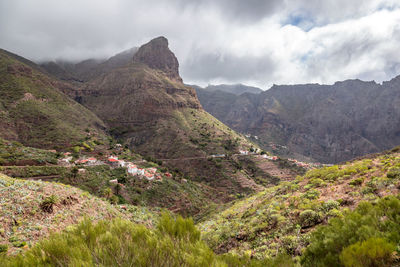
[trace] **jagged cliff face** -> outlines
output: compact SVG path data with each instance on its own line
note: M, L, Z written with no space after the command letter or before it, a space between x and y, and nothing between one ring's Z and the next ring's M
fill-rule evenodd
M79 93L78 99L85 105L94 111L112 127L118 127L122 125L139 125L146 122L156 121L158 117L168 117L175 110L184 108L201 109L201 106L198 100L194 89L185 86L181 81L178 71L178 65L177 60L173 53L169 50L167 40L163 37L159 37L146 44L141 47L131 60L131 63L124 67L117 68L100 76L84 85Z
M329 163L334 163L348 160L359 156L384 150L400 144L400 125L398 121L400 117L400 78L398 77L381 85L373 82L364 82L357 80L350 80L336 83L330 86L314 84L287 86L274 86L269 90L256 95L247 93L237 96L221 92L215 92L211 93L198 90L199 99L206 110L235 130L245 133L250 133L259 137L258 142L267 149L271 149L270 142L281 145L286 146L288 155L300 154L318 161Z
M164 37L159 37L152 40L146 44L141 47L133 57L133 62L138 63L142 63L146 64L149 68L160 70L164 72L167 77L174 81L182 82L182 79L179 75L179 64L177 59L173 53L168 47L168 40Z

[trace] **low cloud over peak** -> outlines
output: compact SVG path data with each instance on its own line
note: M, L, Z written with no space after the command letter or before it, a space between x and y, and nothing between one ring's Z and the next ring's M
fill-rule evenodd
M0 47L37 61L59 59L76 61L87 58L105 58L134 46L139 46L158 36L167 36L171 50L176 54L180 64L180 72L185 82L204 85L210 83L244 83L266 88L273 84L287 84L311 82L328 83L349 78L383 81L400 74L400 55L397 51L400 43L400 2L392 0L356 0L352 1L338 0L267 1L259 0L242 1L180 0L165 1L161 0L136 1L120 0L111 1L101 0L57 0L5 0L0 2Z

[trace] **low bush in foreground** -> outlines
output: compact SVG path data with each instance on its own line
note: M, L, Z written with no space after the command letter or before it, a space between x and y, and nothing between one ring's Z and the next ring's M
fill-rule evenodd
M200 232L196 228L192 220L179 217L175 219L164 213L155 229L149 229L142 225L136 224L126 220L118 219L110 221L101 221L94 225L90 220L85 220L76 226L72 227L61 233L52 234L49 238L38 243L31 249L16 256L3 257L0 261L0 266L267 266L290 266L291 260L283 256L278 259L281 263L275 261L261 262L253 260L248 257L240 257L230 254L220 256L215 254L200 238Z

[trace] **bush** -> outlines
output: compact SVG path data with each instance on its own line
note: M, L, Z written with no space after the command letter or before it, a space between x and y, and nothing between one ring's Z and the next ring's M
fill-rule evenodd
M319 223L320 219L320 217L318 213L312 210L306 210L300 213L299 221L300 225L304 228L311 227Z
M334 218L330 219L328 225L318 227L310 236L310 243L302 257L301 261L304 266L342 266L341 258L354 259L358 257L362 257L362 255L354 255L355 251L365 254L364 249L368 247L372 241L363 244L362 242L366 241L372 238L383 238L387 243L396 244L400 243L400 200L394 196L390 196L379 200L376 204L365 202L361 202L357 208L353 211L349 211L344 213L342 218ZM351 248L348 248L353 244L359 244ZM343 252L347 247L348 252ZM387 245L385 251L387 251Z
M393 168L389 169L388 174L387 172L387 177L393 179L400 179L400 168Z
M101 221L96 224L87 219L74 227L70 227L68 231L52 234L49 238L38 243L31 249L21 254L4 258L0 265L5 267L10 266L264 266L268 263L251 259L247 256L241 257L230 254L222 256L216 255L200 238L200 232L196 228L192 220L180 217L174 218L165 213L161 217L158 226L153 230L126 220L116 219L109 221ZM285 261L286 266L290 266L290 259L283 257L281 261ZM280 266L271 261L272 266Z
M365 267L382 266L380 267L388 266L392 266L393 262L392 255L396 248L396 246L388 242L384 239L380 238L371 238L367 240L362 242L358 242L345 248L340 255L340 259L344 266L349 267Z
M44 199L40 204L40 208L45 212L52 213L53 211L53 207L57 202L58 199L57 196L53 195L50 196L45 198Z
M303 195L303 197L311 200L316 199L319 197L320 193L318 190L314 189L310 189L306 191Z
M352 182L351 180L349 184L354 186L358 186L362 184L363 183L363 179L361 178L355 178L357 179L353 179Z
M0 244L0 253L4 253L8 251L8 245L4 244Z

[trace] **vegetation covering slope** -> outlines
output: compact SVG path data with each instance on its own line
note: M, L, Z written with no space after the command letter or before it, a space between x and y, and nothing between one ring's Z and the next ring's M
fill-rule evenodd
M0 139L0 166L3 165L42 165L47 163L52 164L57 164L57 153L47 150L32 148L24 146L18 142L14 141L7 141L1 138Z
M161 218L156 229L151 230L143 226L121 219L115 219L111 221L101 221L96 224L87 219L78 225L70 227L63 233L54 234L48 239L40 242L29 251L14 257L0 257L0 263L4 266L133 266L233 266L277 266L274 261L262 261L252 260L248 257L240 257L233 255L217 256L200 238L200 232L196 229L192 220L179 217L174 219L165 213Z
M204 232L204 238L212 248L221 253L226 252L249 253L258 258L271 257L283 252L294 256L302 255L308 245L317 249L316 239L310 240L310 234L317 225L324 224L331 218L342 218L348 209L353 209L362 201L368 201L373 203L383 197L399 194L400 190L400 154L396 148L393 152L383 154L375 157L357 160L343 165L338 165L309 171L303 176L298 176L294 181L284 182L243 200L238 201L224 211L217 214L199 225L200 229ZM355 238L348 240L346 246L364 240ZM379 229L372 225L369 233L378 233ZM392 223L396 223L396 217ZM322 238L321 233L318 238Z
M61 148L68 146L72 143L85 137L88 131L100 138L104 138L104 124L91 112L62 93L58 89L70 86L53 79L44 74L35 64L3 50L0 51L0 137L10 140L15 140L29 146L43 148Z
M1 250L11 253L26 249L39 240L44 238L54 231L59 231L79 222L85 217L95 221L102 220L108 220L114 218L127 218L136 217L137 222L142 219L142 223L153 217L144 215L138 216L143 212L139 209L131 209L128 216L127 211L123 211L107 202L93 196L86 192L73 187L67 186L62 184L16 179L0 174L0 242L0 246Z

